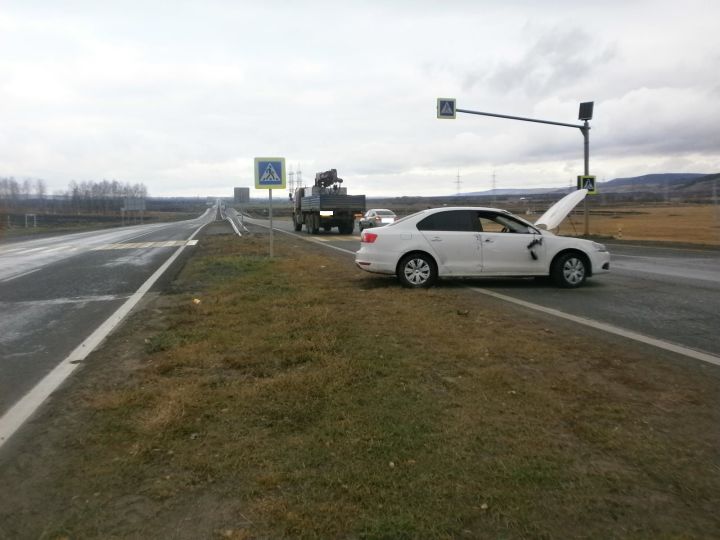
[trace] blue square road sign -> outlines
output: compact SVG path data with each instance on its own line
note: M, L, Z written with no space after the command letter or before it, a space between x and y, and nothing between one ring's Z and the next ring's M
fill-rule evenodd
M456 119L456 100L453 98L437 98L437 119Z
M257 157L254 161L255 189L284 189L286 186L286 179L285 158L273 157Z

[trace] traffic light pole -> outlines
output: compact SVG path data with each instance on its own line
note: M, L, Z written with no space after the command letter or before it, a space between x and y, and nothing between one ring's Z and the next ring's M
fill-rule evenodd
M545 124L574 128L580 130L584 139L584 175L589 176L589 130L591 129L587 120L585 120L583 125L564 123L530 118L475 111L457 108L455 112L470 114L522 121ZM587 196L584 201L585 226L584 235L589 236L589 214Z
M587 120L585 120L583 128L580 128L584 139L584 175L589 177L589 132L590 128ZM584 235L585 237L589 236L589 218L588 197L585 197L584 202Z

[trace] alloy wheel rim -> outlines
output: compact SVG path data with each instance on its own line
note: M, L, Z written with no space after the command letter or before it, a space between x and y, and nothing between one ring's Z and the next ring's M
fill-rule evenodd
M430 275L430 267L428 263L421 259L411 259L405 266L404 271L404 275L409 282L416 285L421 284L427 281Z
M567 282L574 285L580 283L584 277L585 271L584 265L580 259L572 258L566 261L563 267L563 274Z

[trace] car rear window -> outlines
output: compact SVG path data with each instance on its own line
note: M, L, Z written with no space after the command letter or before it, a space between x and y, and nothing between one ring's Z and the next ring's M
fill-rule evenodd
M479 223L477 217L477 211L467 210L450 210L441 212L434 213L417 223L418 230L437 231L479 232Z

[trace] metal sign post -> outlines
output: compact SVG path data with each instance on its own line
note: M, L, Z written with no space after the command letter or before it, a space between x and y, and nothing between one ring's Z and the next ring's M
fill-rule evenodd
M453 98L438 98L436 102L437 118L442 119L456 119L456 113L463 113L509 119L575 128L580 130L584 139L584 175L589 177L589 130L591 129L588 122L593 116L594 102L586 102L580 103L578 119L584 121L584 124L580 125L522 117L475 111L456 108L456 100ZM586 197L585 202L585 236L589 236L589 213Z
M269 189L269 212L270 234L270 249L269 249L271 259L274 255L274 247L273 218L272 194L273 189Z
M234 202L240 209L239 218L241 226L244 227L244 223L243 210L246 204L250 201L249 193L250 187L234 187Z
M286 185L286 177L285 158L276 158L255 158L254 163L255 185L256 189L269 189L269 210L270 232L270 257L274 257L273 234L272 189L285 189Z

